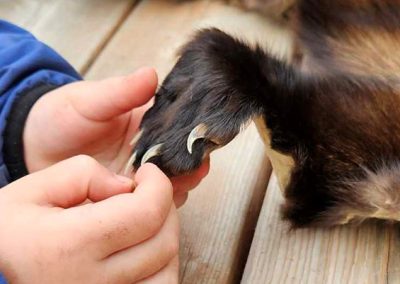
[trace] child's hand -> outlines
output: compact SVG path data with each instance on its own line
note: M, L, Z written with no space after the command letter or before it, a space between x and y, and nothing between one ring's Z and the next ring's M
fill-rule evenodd
M135 175L136 191L131 194L132 181L115 175L91 158L84 156L79 156L59 163L47 169L27 176L9 185L0 191L0 269L11 283L132 283L144 279L150 282L161 283L178 283L178 220L176 210L172 200L172 187L170 181L154 165L146 164ZM86 205L78 205L87 200Z
M25 161L29 172L34 172L49 166L62 160L80 154L86 154L92 156L113 172L121 173L131 153L130 141L137 132L142 116L151 104L144 105L154 96L157 84L157 77L155 71L150 68L144 68L131 75L125 77L113 78L95 82L84 81L70 84L55 90L39 99L30 111L24 130L24 145ZM179 192L176 196L180 203L184 200L188 190L196 186L207 173L209 166L208 161L195 173L187 177L173 179L174 187Z

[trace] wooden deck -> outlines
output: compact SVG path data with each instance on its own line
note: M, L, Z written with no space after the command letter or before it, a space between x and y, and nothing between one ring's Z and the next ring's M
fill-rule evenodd
M289 232L287 224L280 220L278 208L282 200L275 176L271 174L271 167L265 154L263 145L253 125L226 147L212 155L211 173L191 195L189 200L180 213L182 219L181 256L181 283L189 283L298 283L400 283L400 238L398 225L372 222L356 227L344 227L328 230L301 230ZM244 12L217 1L117 0L86 0L80 1L58 0L13 0L0 2L0 17L25 27L64 56L88 79L96 79L128 73L143 65L154 66L158 71L161 79L167 74L175 60L175 52L188 38L199 27L216 26L251 42L259 42L284 57L291 49L291 37L287 31L258 15Z

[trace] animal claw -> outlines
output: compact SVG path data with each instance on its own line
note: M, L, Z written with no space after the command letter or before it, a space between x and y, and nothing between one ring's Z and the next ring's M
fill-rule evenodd
M147 161L153 157L161 155L160 154L160 150L163 144L158 144L154 146L153 146L149 149L147 151L144 155L142 159L141 164L142 165L147 162Z
M198 140L198 139L202 139L206 137L205 135L207 131L207 127L205 124L201 123L202 124L197 125L190 133L187 140L187 149L190 154L192 154L193 150L193 146L194 142Z
M131 156L126 164L125 168L124 169L124 173L125 175L129 174L129 170L130 170L134 161L136 160L137 152L135 151Z
M141 137L143 133L143 129L140 130L140 131L136 133L132 139L129 144L130 146L134 146L138 141Z

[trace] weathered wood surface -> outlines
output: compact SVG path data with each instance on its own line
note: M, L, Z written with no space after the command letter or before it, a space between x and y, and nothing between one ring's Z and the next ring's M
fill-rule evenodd
M289 225L280 219L279 207L283 200L275 175L272 176L265 198L243 278L242 283L330 283L334 284L341 283L400 283L399 268L398 238L395 225L390 225L375 221L368 222L359 226L344 226L332 229L308 229L289 231Z
M212 0L206 1L173 1L152 0L141 2L132 12L120 30L95 62L94 68L95 72L89 72L87 78L107 77L111 74L126 74L142 66L147 65L156 67L161 79L168 73L176 60L176 54L179 48L190 39L194 32L203 27L216 26L234 35L245 39L250 42L259 42L264 43L278 54L287 54L290 49L290 37L288 33L265 19L252 13L246 13L237 9Z
M225 148L212 154L212 168L210 174L194 192L180 213L182 218L181 264L181 283L238 283L245 267L242 283L400 283L400 242L398 226L373 222L357 227L345 227L328 230L316 229L289 232L287 224L281 221L279 215L279 205L282 201L275 177L271 181L264 199L264 195L271 168L265 156L263 146L253 125ZM199 27L216 26L249 41L264 43L279 54L287 54L290 50L290 36L285 30L254 14L246 13L215 1L178 1L156 0L141 1L127 0L91 0L79 1L57 0L15 0L0 2L0 18L6 19L25 27L58 51L89 79L94 79L129 73L144 65L155 66L162 80L175 62L175 52ZM257 222L261 205L263 210ZM252 241L256 222L257 227Z
M14 0L10 1L0 1L0 18L14 23L27 29L44 42L51 46L61 54L78 70L84 73L88 66L89 66L117 28L134 7L135 0L87 0L81 1L59 0Z
M232 283L240 280L257 218L270 173L270 167L264 154L263 146L254 127L252 126L230 145L212 155L211 173L192 194L188 202L181 211L182 222L181 257L181 283ZM147 65L156 67L161 79L169 72L176 59L175 54L178 48L189 39L193 32L201 27L216 26L252 41L272 39L277 38L271 45L279 46L278 42L285 42L282 52L288 49L287 37L276 38L280 30L273 29L267 21L253 14L247 14L213 1L176 2L159 0L160 1L142 1L124 23L87 74L90 79L99 78L131 72L140 66Z

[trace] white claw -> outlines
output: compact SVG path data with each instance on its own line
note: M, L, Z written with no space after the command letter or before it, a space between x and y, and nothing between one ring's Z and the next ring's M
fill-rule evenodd
M160 154L160 150L163 144L158 144L152 147L148 150L147 151L144 155L142 159L141 164L142 165L147 162L147 161L153 157L161 155Z
M141 137L143 133L143 129L141 130L137 133L136 134L132 139L129 144L130 146L134 146L138 141Z
M132 166L135 160L136 160L137 152L135 151L131 156L126 164L125 168L124 169L124 174L127 175L129 174L132 168Z
M192 154L193 150L193 145L196 140L204 138L207 131L207 127L205 124L201 123L202 124L197 125L190 133L187 140L187 149L190 154Z

